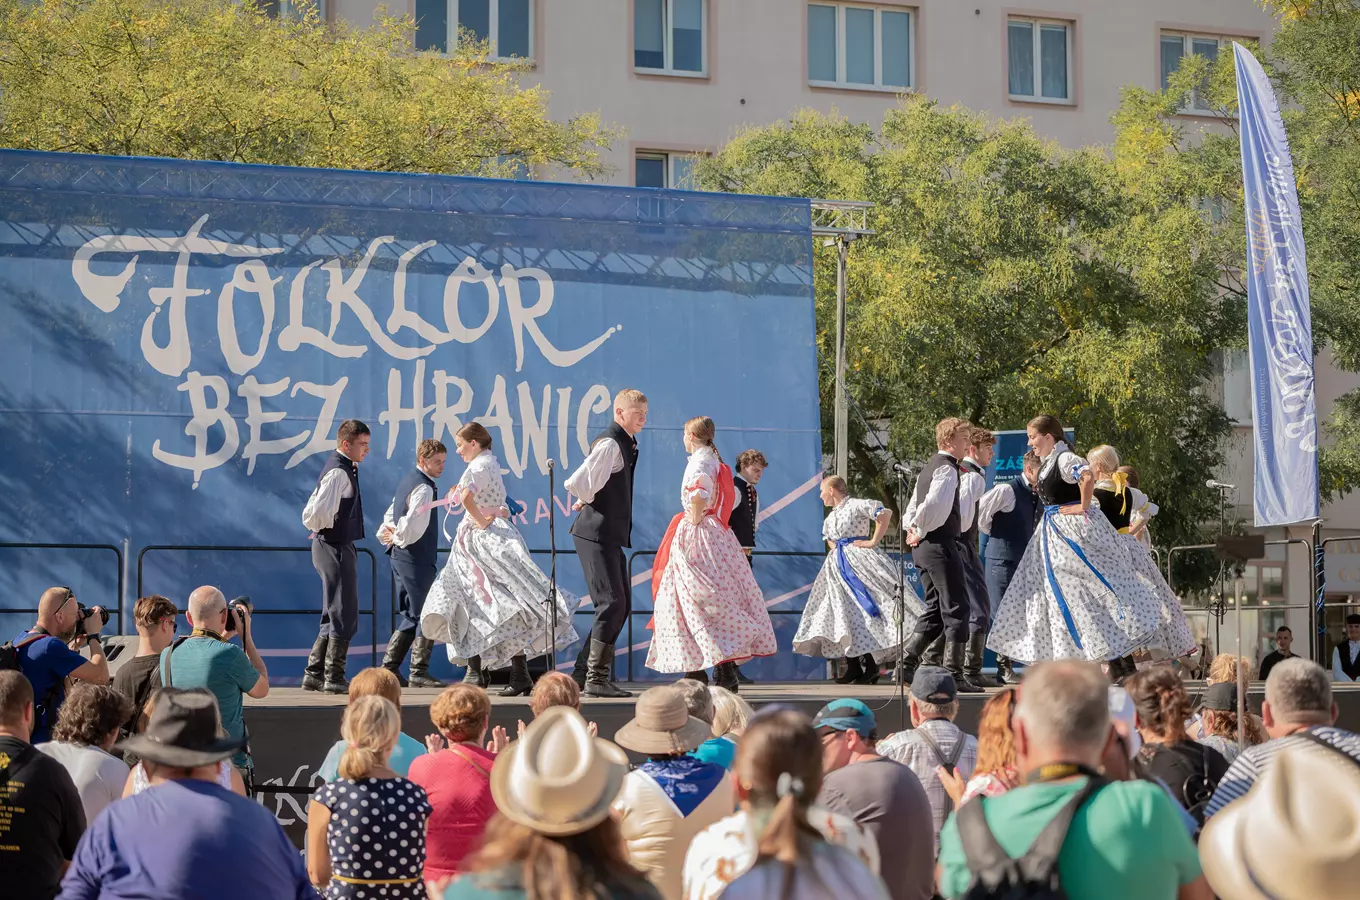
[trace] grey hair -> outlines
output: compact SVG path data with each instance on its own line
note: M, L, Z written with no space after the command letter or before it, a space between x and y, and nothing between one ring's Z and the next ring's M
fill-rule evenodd
M1069 749L1101 749L1109 737L1110 724L1108 680L1097 664L1078 660L1062 660L1039 663L1029 668L1018 698L1015 715L1025 723L1027 733L1038 743Z
M193 620L195 626L203 626L227 608L227 604L225 596L218 588L204 585L194 590L188 598L187 610Z
M1323 715L1330 717L1333 704L1332 687L1327 671L1316 663L1301 657L1293 657L1280 662L1271 669L1265 685L1266 700L1270 705L1273 716L1283 722L1292 724L1304 721L1312 721Z
M714 710L711 733L717 738L726 734L740 735L747 729L753 711L750 705L737 694L718 686L708 687Z
M959 703L957 699L943 704L932 703L920 700L913 697L912 700L915 704L922 719L945 719L953 721L957 715L959 708Z
M714 719L714 704L709 691L708 686L694 679L682 678L675 683L675 687L679 689L684 699L689 715L711 726Z

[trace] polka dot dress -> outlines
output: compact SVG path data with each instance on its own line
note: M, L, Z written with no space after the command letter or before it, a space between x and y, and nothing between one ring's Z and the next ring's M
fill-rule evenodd
M322 786L311 798L332 811L327 836L333 875L357 881L381 883L351 884L334 877L323 894L329 900L422 900L427 894L421 879L425 862L425 831L431 808L424 789L403 778L381 779L366 778L356 781L341 780Z

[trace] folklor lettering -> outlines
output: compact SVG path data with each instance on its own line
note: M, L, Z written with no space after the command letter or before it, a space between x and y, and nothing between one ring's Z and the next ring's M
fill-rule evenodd
M470 256L436 274L411 271L443 248L436 240L409 244L393 235L377 236L349 257L301 254L303 248L240 243L202 236L209 216L203 215L181 236L101 235L83 243L72 259L72 277L83 297L104 313L115 313L137 286L151 306L140 328L140 350L147 364L187 396L190 413L182 439L168 434L153 441L152 456L163 464L190 472L196 489L205 473L240 456L249 476L262 458L286 455L286 470L329 448L347 387L356 392L346 408L368 414L381 388L351 385L343 362L363 357L372 347L391 358L374 443L390 458L428 436L448 442L465 421L477 420L496 433L503 462L517 478L532 467L545 474L551 456L568 466L569 452L588 453L590 415L608 412L611 395L608 385L530 383L496 371L458 371L459 345L475 344L502 321L514 343L514 373L520 372L530 347L556 368L571 369L622 329L614 324L577 348L559 348L541 326L554 304L555 286L546 270L503 263L494 271ZM281 354L321 353L337 361L325 367L337 376L328 385L257 373L273 347ZM190 334L188 305L212 303L216 301L216 347L233 382L200 357L212 336ZM412 303L413 286L439 302ZM385 319L374 312L377 302L391 305ZM194 258L211 257L209 264L190 265ZM153 283L168 271L168 284Z

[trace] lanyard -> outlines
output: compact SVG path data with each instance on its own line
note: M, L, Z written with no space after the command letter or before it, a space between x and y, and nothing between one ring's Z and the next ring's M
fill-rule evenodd
M1091 778L1104 778L1101 774L1095 770L1082 764L1072 763L1052 763L1040 767L1030 772L1023 780L1023 784L1035 784L1062 780L1081 775Z

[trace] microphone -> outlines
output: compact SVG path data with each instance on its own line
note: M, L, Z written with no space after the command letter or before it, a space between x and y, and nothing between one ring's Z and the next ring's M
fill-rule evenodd
M549 471L553 470L555 466L555 460L550 457L547 461L547 466Z
M1225 490L1235 490L1237 486L1233 484L1224 483L1210 478L1206 483L1206 486L1212 489Z
M901 462L895 462L892 466L892 470L907 478L911 477L912 469L908 464Z

